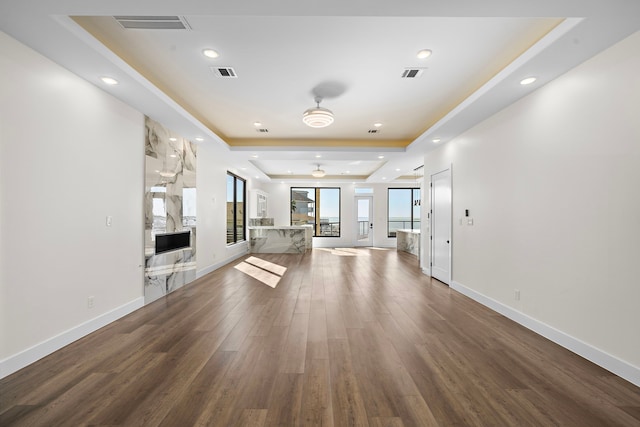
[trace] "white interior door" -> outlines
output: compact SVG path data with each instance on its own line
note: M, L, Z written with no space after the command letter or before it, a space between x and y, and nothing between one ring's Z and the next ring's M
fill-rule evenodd
M451 278L451 228L452 206L451 177L451 171L448 169L431 176L431 276L449 285Z
M373 225L372 221L373 213L373 200L372 196L356 196L355 200L356 210L355 208L356 214L355 225L357 230L355 246L373 246Z

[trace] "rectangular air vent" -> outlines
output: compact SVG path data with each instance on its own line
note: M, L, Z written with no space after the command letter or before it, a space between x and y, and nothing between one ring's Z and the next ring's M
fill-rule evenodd
M191 29L188 23L184 17L176 16L114 16L117 22L125 29L135 29L158 30L189 30Z
M234 69L230 67L211 67L211 69L217 77L226 78L237 78L237 75Z
M415 78L420 77L425 69L426 68L405 68L401 76L403 78Z
M259 128L261 129L256 129L257 132L262 133L268 133L269 131L268 129L264 128Z
M367 133L374 134L378 133L381 131L378 129L371 129L367 131L369 132Z

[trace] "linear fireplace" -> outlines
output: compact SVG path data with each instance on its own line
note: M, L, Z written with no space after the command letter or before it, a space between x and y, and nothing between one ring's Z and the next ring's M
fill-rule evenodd
M190 231L189 230L185 231L177 232L172 233L156 234L155 239L155 254L158 254L175 250L187 248L191 246L190 237Z

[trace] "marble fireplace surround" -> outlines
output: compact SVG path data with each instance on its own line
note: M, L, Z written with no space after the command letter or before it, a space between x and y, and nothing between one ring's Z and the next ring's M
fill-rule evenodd
M144 287L145 303L151 302L183 286L196 279L196 164L197 156L196 145L167 129L161 124L145 116L145 276ZM169 234L179 232L190 232L190 247L155 254L156 235Z

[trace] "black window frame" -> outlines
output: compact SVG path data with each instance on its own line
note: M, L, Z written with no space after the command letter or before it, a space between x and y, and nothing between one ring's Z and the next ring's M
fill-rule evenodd
M229 241L229 231L227 227L226 242L227 246L236 244L242 242L247 241L247 229L246 212L247 188L246 179L243 178L231 172L227 171L227 177L233 177L233 214L232 241ZM242 201L243 205L242 214L242 230L243 238L239 239L238 236L238 202L237 197L238 193L237 189L238 181L243 183L242 195L243 199ZM226 219L226 224L229 225L228 216ZM228 193L227 198L228 200Z
M297 189L300 190L314 190L315 199L314 200L314 220L313 237L334 238L341 238L342 221L341 206L342 200L341 187L320 187L308 186L301 187L290 187L290 225L293 225L293 191ZM317 203L320 198L320 190L338 190L338 230L337 235L327 235L317 234L318 229L322 227L321 218L319 218L319 211L317 208ZM333 223L329 223L330 228Z
M417 206L420 206L421 202L421 198L416 200L414 197L414 190L422 190L418 187L389 187L387 193L387 238L396 238L396 234L391 235L390 228L390 199L389 194L391 190L405 190L410 191L411 198L410 209L410 229L415 230L414 225L415 222L421 223L421 215L416 222L414 216L414 212L413 208L418 202ZM420 227L417 228L419 231Z

